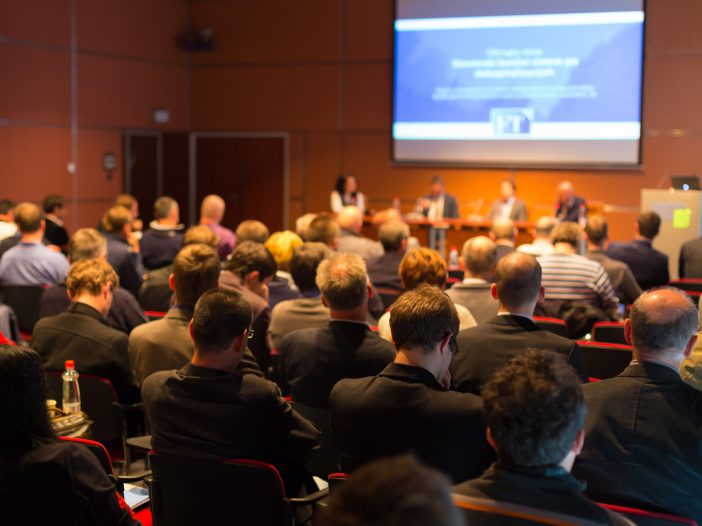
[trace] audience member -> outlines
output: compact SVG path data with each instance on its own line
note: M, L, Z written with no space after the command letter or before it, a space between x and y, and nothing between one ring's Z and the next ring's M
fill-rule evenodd
M580 223L585 220L587 212L587 206L585 200L576 196L573 184L569 181L564 181L558 184L556 191L557 197L554 216L560 221Z
M143 227L143 223L140 217L138 200L133 195L126 193L121 193L115 199L114 206L121 206L130 212L132 220L131 221L131 225L132 231L136 239L140 238Z
M144 270L139 243L132 229L133 219L132 213L123 206L117 205L109 209L103 216L102 223L108 246L107 260L118 275L121 283L124 288L136 296L143 280Z
M499 217L493 220L489 236L495 242L497 253L497 261L506 255L515 250L515 242L517 231L513 221L510 218Z
M352 253L361 256L365 261L382 255L383 249L379 243L363 236L361 230L363 223L363 215L360 209L354 206L346 206L337 214L337 220L340 230L337 249L339 252Z
M548 216L542 216L537 221L532 232L534 239L531 244L522 244L517 247L517 251L536 256L541 256L553 253L553 246L551 242L551 233L558 222L554 217Z
M431 180L430 193L419 198L415 206L415 212L422 215L430 220L438 220L446 218L458 218L460 215L457 200L453 195L446 193L443 179L439 176L433 176Z
M225 289L213 289L204 293L195 306L190 330L194 344L194 354L191 362L179 370L157 372L146 378L142 387L144 406L151 428L153 448L159 453L184 457L210 459L243 458L256 459L273 464L280 470L289 496L297 495L304 472L302 467L319 442L320 434L316 427L296 413L282 397L276 385L254 374L244 374L237 369L245 351L252 321L251 307L239 293Z
M317 270L316 283L321 293L323 302L330 310L331 320L327 327L319 329L304 329L288 334L280 344L279 350L281 357L281 374L283 382L289 386L291 395L296 402L319 408L326 408L331 389L341 378L358 378L375 375L394 359L395 353L393 346L372 331L366 321L368 314L368 300L371 294L371 290L363 260L355 254L338 254L321 262Z
M680 279L689 278L698 279L702 278L702 237L685 242L682 245L679 256L678 270Z
M223 218L226 209L224 200L219 195L211 194L204 198L201 205L200 218L199 224L208 226L214 232L218 239L218 245L217 249L221 260L226 260L232 252L236 244L236 237L233 231L225 227L220 224Z
M64 225L64 220L66 215L65 202L64 197L53 194L46 196L43 203L45 226L44 238L47 243L60 247L61 249L65 249L69 241L69 236Z
M302 238L308 242L320 242L325 244L336 251L339 243L340 229L338 223L330 216L320 214L313 218L306 230L306 237Z
M271 349L278 349L284 336L299 329L318 328L326 327L330 320L330 312L328 307L324 305L315 280L318 266L325 259L331 255L330 249L322 243L306 243L295 249L289 264L290 271L295 284L300 292L301 297L280 302L272 310L268 329L269 345Z
M530 350L514 358L497 372L482 392L488 429L488 440L497 452L497 462L479 478L461 483L453 489L456 493L471 497L509 503L567 515L563 523L614 524L630 524L627 520L599 506L582 494L585 486L570 474L575 458L581 451L585 435L583 429L586 407L579 380L562 356L548 351Z
M459 509L453 505L449 483L445 477L436 471L422 465L409 455L405 455L373 461L362 467L347 481L337 489L330 493L328 506L320 509L320 526L359 526L363 525L390 526L464 526L465 522Z
M296 232L304 242L312 241L308 239L308 229L310 224L317 216L317 214L312 213L308 213L301 216L296 219L295 228Z
M270 235L268 227L263 223L257 220L243 220L237 227L235 231L236 238L238 243L248 241L252 241L261 244L265 244Z
M449 391L451 379L448 367L456 347L455 337L460 326L454 304L443 291L425 283L401 296L393 305L390 321L393 340L397 353L394 361L373 377L340 380L332 390L329 401L334 440L339 451L341 470L352 471L366 462L382 457L411 451L424 463L443 472L456 482L480 475L493 458L485 438L485 427L482 417L482 405L479 396Z
M7 251L0 260L0 282L2 286L44 286L59 283L65 279L69 269L69 263L63 255L44 246L42 242L45 226L41 211L38 206L31 203L19 203L14 212L15 219L21 236L19 243Z
M62 371L66 360L74 360L77 371L108 378L112 383L121 403L138 402L139 392L129 360L127 335L108 326L105 321L113 300L113 289L119 285L119 277L105 260L90 259L76 262L71 268L66 283L72 302L65 312L39 320L33 330L31 345L41 356L47 370Z
M272 280L268 285L269 291L268 305L272 310L279 302L300 297L300 293L296 288L289 270L290 261L293 255L295 249L303 244L302 239L292 231L287 230L274 233L265 243L265 248L272 254L277 266L277 270Z
M639 215L635 229L635 239L628 243L611 242L607 250L607 255L611 258L622 261L628 265L642 290L646 290L657 286L666 285L670 281L668 261L668 256L656 250L652 246L653 239L659 234L661 218L655 211L645 211Z
M116 329L128 334L136 327L148 321L141 307L132 294L120 287L115 287L113 291L113 301L106 318L107 324ZM107 260L107 242L104 236L95 229L89 228L76 230L67 247L69 260L72 264L87 259L96 259ZM59 314L67 309L71 303L71 299L68 294L66 283L64 282L49 287L43 291L39 303L39 317L42 318Z
M624 322L625 337L633 346L633 362L619 376L584 386L585 398L588 406L585 447L574 468L574 474L587 482L586 494L597 501L654 510L660 510L702 521L702 502L699 498L699 488L702 484L702 393L684 383L678 372L684 358L689 356L697 340L698 311L688 297L681 291L670 287L643 293L634 303L628 319Z
M620 301L625 304L630 304L634 302L642 292L634 276L626 263L607 257L604 247L605 243L608 239L608 228L607 223L602 216L591 216L587 221L585 229L585 233L587 244L587 250L586 257L601 264L605 270L609 277L616 294Z
M182 246L184 225L180 221L179 208L178 204L173 198L166 196L161 196L154 203L153 212L154 220L149 224L149 228L144 233L140 243L140 247L144 266L148 269L156 269L171 264Z
M506 179L500 182L500 188L501 198L493 203L490 211L488 215L488 219L493 220L500 217L510 219L513 221L527 221L527 208L524 202L516 197L516 186L513 180Z
M17 226L14 219L14 212L15 204L11 201L7 199L0 199L0 241L1 241L14 236L17 231Z
M400 264L407 249L407 242L410 235L409 225L400 220L390 220L382 224L379 229L379 238L384 251L382 255L370 259L367 263L367 269L370 280L375 287L395 291L399 293L403 291L399 270Z
M358 182L355 176L350 174L340 176L337 180L335 188L330 195L330 207L333 212L338 214L346 206L355 206L364 214L366 210L365 199L364 195L358 189Z
M497 316L477 326L460 332L457 338L458 350L452 361L450 368L453 386L458 391L479 394L494 372L513 358L524 353L531 348L548 349L564 356L580 375L581 379L586 380L579 347L575 342L538 327L533 320L534 308L544 297L544 289L541 285L542 268L533 256L516 252L505 257L498 263L494 283L491 287L491 293L499 305Z
M0 350L0 411L4 417L0 436L0 502L4 524L35 525L85 526L99 524L119 526L136 526L140 524L122 498L95 456L82 444L57 439L50 424L46 407L47 392L44 369L37 353L23 346L1 345Z
M462 257L465 269L463 281L452 286L447 293L454 302L467 308L473 316L478 324L491 320L497 312L497 303L491 294L490 289L498 259L498 247L492 240L484 236L478 236L468 239L464 244L462 250Z
M442 290L445 288L448 275L448 271L446 263L439 253L429 248L420 248L405 254L400 265L400 273L402 284L405 290L412 290L423 283L435 286ZM455 303L459 318L459 330L475 326L476 322L471 312L465 307ZM380 336L389 341L393 341L390 329L390 312L385 312L378 321L378 328Z

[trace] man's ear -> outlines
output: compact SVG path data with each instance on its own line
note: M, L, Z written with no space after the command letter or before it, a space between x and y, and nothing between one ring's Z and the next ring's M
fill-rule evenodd
M174 275L175 274L171 273L168 280L170 290L175 292L175 282Z
M541 286L540 285L539 292L537 298L537 304L542 304L545 298L545 287Z
M490 427L486 427L486 437L487 441L494 450L497 451L497 446L492 434Z
M191 339L194 341L193 327L194 321L192 318L189 323L189 331Z
M686 345L684 353L684 355L686 358L690 356L693 350L694 349L698 339L698 335L696 332L690 339Z
M493 282L490 286L491 297L494 299L499 301L497 289L495 282L494 284Z
M624 333L625 341L630 345L632 345L631 332L631 323L630 318L626 318L624 321Z
M583 448L585 439L585 432L582 428L577 434L575 439L571 447L571 451L575 454L575 456L579 455Z
M369 300L374 297L373 289L370 283L368 284L367 285L367 296Z
M256 270L250 272L245 276L244 281L246 283L258 282L261 281L260 278L260 272Z
M321 296L322 304L327 308L329 308L329 306L326 300L323 295Z

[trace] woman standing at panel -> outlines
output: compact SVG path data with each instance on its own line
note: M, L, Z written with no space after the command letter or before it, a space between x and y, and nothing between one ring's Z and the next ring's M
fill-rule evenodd
M331 193L330 198L330 202L331 208L334 213L339 213L343 207L352 205L358 207L364 215L365 213L365 197L358 189L358 182L355 176L348 174L339 177L335 188Z

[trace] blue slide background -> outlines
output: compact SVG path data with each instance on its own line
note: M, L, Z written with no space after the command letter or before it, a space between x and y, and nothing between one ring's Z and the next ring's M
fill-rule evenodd
M489 28L396 32L394 111L396 122L488 122L491 108L533 107L536 111L535 120L542 122L594 122L639 121L643 27L638 23L557 27ZM542 48L544 57L579 57L581 63L575 68L556 68L556 76L543 79L474 79L474 69L451 69L451 59L485 59L487 48ZM514 85L593 85L598 93L597 98L552 100L432 100L432 94L437 86L509 86Z

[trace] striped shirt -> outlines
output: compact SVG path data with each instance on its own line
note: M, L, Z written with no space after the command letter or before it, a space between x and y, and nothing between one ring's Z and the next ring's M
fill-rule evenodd
M606 310L617 309L618 299L615 295L610 279L601 264L576 254L551 254L536 258L542 267L542 284L545 289L545 300L554 300L585 301Z

